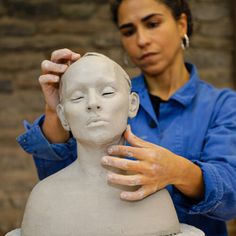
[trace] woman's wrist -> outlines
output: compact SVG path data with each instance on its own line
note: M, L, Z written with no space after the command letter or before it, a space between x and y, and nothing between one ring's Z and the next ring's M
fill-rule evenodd
M186 196L195 200L198 200L203 198L204 194L204 183L202 173L202 171L200 167L184 157L178 156L178 168L176 180L176 184L174 184L175 187Z
M48 140L51 143L62 143L66 142L69 138L70 136L69 132L64 129L61 124L60 120L57 115L56 111L51 109L47 104L45 107L45 119L42 125L42 131L44 135Z

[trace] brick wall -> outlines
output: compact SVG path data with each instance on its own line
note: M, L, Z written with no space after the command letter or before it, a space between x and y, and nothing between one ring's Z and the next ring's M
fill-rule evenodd
M44 102L37 79L40 74L40 64L43 59L49 57L51 50L67 47L79 52L92 51L98 51L106 54L118 62L122 64L123 53L120 46L118 34L115 28L109 20L109 8L106 0L87 1L81 0L0 0L0 131L0 235L20 225L22 214L28 194L36 182L37 178L33 162L30 156L22 151L15 141L16 136L23 132L22 121L26 119L32 121L43 112ZM230 0L190 0L195 22L195 33L191 40L191 47L187 53L186 58L198 66L201 77L219 87L232 87L233 81L233 54L234 50L233 39L233 31ZM126 68L131 75L136 74L138 70L131 68ZM231 235L236 235L234 224L230 223Z

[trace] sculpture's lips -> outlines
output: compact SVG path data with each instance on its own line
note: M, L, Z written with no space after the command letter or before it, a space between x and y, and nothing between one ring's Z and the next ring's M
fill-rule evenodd
M96 126L105 125L103 124L107 123L109 122L105 119L100 117L92 117L90 118L89 118L87 122L87 126Z

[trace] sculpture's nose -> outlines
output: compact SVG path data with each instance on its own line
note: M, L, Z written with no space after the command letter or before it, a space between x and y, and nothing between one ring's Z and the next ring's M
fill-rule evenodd
M95 110L100 110L101 108L100 100L98 94L97 96L96 91L92 90L93 91L89 91L88 95L87 108L88 111Z

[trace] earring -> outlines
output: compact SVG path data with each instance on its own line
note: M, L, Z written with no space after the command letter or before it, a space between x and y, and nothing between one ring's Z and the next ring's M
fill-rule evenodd
M126 53L124 51L123 56L123 61L124 65L128 66L129 62L128 61L128 57Z
M130 60L126 52L123 52L123 61L124 65L131 68L135 68L136 67Z
M189 43L190 45L189 41L189 38L187 34L185 34L183 39L182 40L181 46L183 50L187 50L185 49L189 48Z

